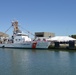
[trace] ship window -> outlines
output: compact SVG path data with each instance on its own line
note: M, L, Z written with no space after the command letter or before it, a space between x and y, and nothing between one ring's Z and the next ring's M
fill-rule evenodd
M19 40L20 42L20 39Z
M46 41L46 39L43 39L43 41Z
M18 40L16 39L15 39L16 41Z
M26 36L28 35L22 34L17 34L17 36Z
M39 42L41 39L38 39Z
M17 36L23 36L21 34L17 34Z

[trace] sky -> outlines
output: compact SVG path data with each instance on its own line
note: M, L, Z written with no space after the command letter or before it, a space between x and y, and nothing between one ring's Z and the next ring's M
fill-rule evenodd
M25 29L23 30L24 29L20 29L24 31L27 30L31 32L31 33L40 32L51 32L58 36L58 35L60 36L64 35L63 36L73 35L71 34L76 34L76 0L0 0L0 31L3 32L7 31L7 29L11 26L11 22L14 20L17 20L18 21L20 26ZM5 33L9 34L13 34L12 33L13 28L12 28L7 32Z

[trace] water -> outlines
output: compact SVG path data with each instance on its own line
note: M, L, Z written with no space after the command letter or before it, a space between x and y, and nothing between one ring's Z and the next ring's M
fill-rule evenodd
M1 49L0 47L0 75L76 75L76 52L74 51L64 51L60 50L62 51L54 50L34 50L18 49Z

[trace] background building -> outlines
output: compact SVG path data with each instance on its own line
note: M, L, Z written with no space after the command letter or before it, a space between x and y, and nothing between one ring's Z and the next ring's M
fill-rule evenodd
M4 40L8 39L9 35L2 32L0 32L0 43L3 42L4 42Z
M2 32L0 32L0 37L9 37L9 35Z
M54 37L56 35L54 33L46 32L35 32L35 38L38 37Z

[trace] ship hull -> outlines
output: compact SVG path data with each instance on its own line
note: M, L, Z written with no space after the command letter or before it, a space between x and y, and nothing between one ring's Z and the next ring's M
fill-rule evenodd
M25 42L27 43L12 43L0 44L0 48L18 48L22 49L20 48L25 49L48 49L48 48L50 44L50 42L32 42L34 43L30 42Z

